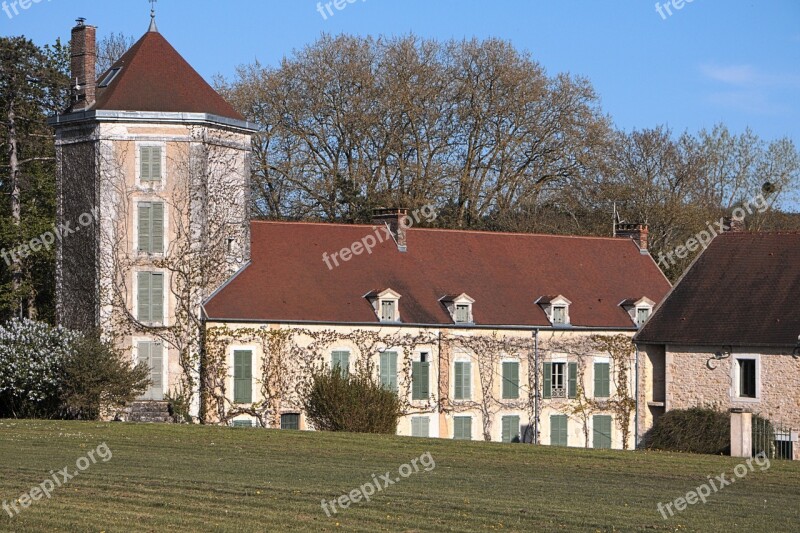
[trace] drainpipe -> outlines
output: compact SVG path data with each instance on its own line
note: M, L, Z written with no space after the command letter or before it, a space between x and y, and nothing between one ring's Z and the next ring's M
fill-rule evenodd
M533 332L534 342L534 423L533 444L539 444L540 405L539 390L539 380L538 367L539 363L538 342L539 329L535 329Z
M635 410L635 450L639 448L639 357L640 357L638 344L635 344Z

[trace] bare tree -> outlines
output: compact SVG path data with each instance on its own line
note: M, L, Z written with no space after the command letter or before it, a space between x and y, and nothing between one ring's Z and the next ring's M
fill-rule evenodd
M134 38L120 33L111 33L99 41L97 48L96 74L98 78L113 66L135 42Z

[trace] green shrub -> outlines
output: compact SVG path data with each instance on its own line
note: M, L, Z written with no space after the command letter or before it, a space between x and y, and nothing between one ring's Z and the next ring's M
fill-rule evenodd
M402 413L401 403L396 393L385 389L368 376L347 376L337 369L333 372L327 369L313 373L311 387L304 401L304 409L309 420L316 429L324 431L339 431L368 433L395 434L399 418Z

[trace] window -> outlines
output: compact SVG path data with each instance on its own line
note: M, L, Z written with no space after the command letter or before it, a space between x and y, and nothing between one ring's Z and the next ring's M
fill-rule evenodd
M389 322L396 321L396 301L392 300L381 300L381 321L387 321Z
M248 350L235 350L233 354L234 358L234 403L241 404L247 404L252 403L252 351Z
M296 413L281 414L281 429L286 430L300 430L300 415Z
M471 398L471 363L469 362L457 361L459 362L455 362L454 383L454 400L467 400Z
M520 416L504 416L502 419L502 435L501 440L506 443L515 442L519 442L520 434Z
M349 375L349 355L350 355L348 351L332 351L331 365L331 369L335 372L338 368L344 377Z
M426 361L412 362L412 400L426 400L430 397L429 383L430 379L429 374L430 364ZM421 358L421 359L425 357L424 353Z
M605 362L596 362L594 365L594 398L608 398L610 395L610 364Z
M553 306L553 316L552 323L555 325L562 325L566 324L566 306Z
M252 428L254 423L250 420L235 420L231 423L233 427L241 427Z
M577 397L577 363L553 362L555 363L544 363L543 368L543 398L568 398L572 399Z
M550 444L554 446L568 446L568 417L565 415L550 415Z
M519 363L514 361L502 363L502 399L519 399Z
M160 182L162 179L162 148L155 146L142 146L140 149L140 182Z
M593 448L598 449L611 449L611 437L612 417L607 415L595 415L592 422L593 430Z
M138 205L138 251L149 253L164 253L164 204L159 202L140 202Z
M151 272L138 272L138 290L137 317L139 321L150 323L164 323L164 307L163 303L164 295L164 277L163 273Z
M454 440L472 440L472 417L468 416L453 416L454 428Z
M412 427L412 437L424 437L426 438L430 436L429 427L429 417L418 416L416 417L412 417L411 421Z
M121 70L121 66L117 68L112 68L101 80L96 87L100 88L104 88L111 84L117 76Z
M146 341L137 343L137 363L145 365L150 371L149 375L150 381L149 387L141 399L152 400L162 400L164 395L163 378L163 345L159 342Z
M391 352L387 351L380 354L380 372L381 384L385 389L397 392L398 388L397 383L397 352Z
M651 309L647 307L640 307L636 309L636 324L640 327L644 325L650 315Z
M738 375L738 397L743 398L749 398L753 399L757 398L757 392L756 359L737 359Z
M455 306L455 323L467 323L471 322L470 317L470 306L467 304L459 304Z

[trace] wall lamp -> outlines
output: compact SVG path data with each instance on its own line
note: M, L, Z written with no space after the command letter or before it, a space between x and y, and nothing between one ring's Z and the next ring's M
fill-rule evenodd
M726 359L730 358L732 353L732 346L723 346L722 350L715 352L714 356L708 359L706 365L711 370L715 370L717 367L716 362Z

